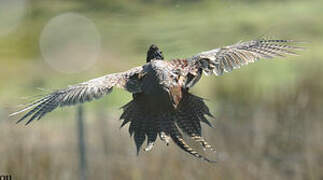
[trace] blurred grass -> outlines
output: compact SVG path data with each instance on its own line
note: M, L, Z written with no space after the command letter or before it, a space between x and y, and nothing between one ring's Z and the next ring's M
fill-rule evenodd
M51 113L40 122L34 123L28 127L13 124L14 118L7 119L7 115L15 109L16 105L26 101L20 97L32 96L45 93L36 88L56 89L108 73L122 71L144 62L146 50L151 43L155 43L161 47L167 59L178 57L188 57L201 51L263 36L277 38L303 40L309 41L307 48L299 57L261 61L220 77L203 77L200 83L192 89L194 93L206 98L216 117L216 129L205 128L204 134L211 143L217 147L219 163L214 166L199 161L182 152L173 144L166 148L163 143L158 143L153 151L136 157L134 144L128 136L126 129L118 130L120 123L117 119L121 112L118 108L130 100L132 96L121 90L115 90L110 96L86 105L88 155L90 175L91 179L173 179L177 178L184 179L321 179L323 166L322 119L323 86L322 57L323 42L321 38L323 31L323 24L320 19L323 14L320 0L302 1L235 1L231 0L225 1L152 1L108 1L98 0L92 1L30 0L25 17L16 30L5 36L0 36L0 143L0 173L11 173L15 179L78 179L77 158L77 147L74 117L75 108L67 108ZM85 72L72 74L65 74L54 71L42 59L39 48L39 36L46 23L53 17L65 12L78 12L94 21L101 35L102 51L98 63Z

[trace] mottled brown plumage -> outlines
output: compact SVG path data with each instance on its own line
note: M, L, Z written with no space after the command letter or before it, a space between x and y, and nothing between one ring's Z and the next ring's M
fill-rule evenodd
M237 43L233 45L215 49L200 53L190 58L165 61L162 53L156 45L151 45L147 53L146 64L121 73L110 74L82 83L71 86L64 89L55 91L40 99L29 104L23 109L12 114L13 115L28 111L25 115L18 120L17 123L29 118L26 125L35 119L39 119L56 108L61 106L72 105L89 101L99 98L110 93L114 87L122 88L133 94L133 99L122 108L123 112L120 118L122 121L121 127L129 123L129 133L133 136L137 149L138 154L143 143L147 140L147 147L143 150L148 151L152 149L158 136L168 145L171 139L183 150L196 157L209 162L215 162L201 155L188 145L184 140L183 135L180 130L193 140L201 144L204 149L215 150L202 136L201 122L205 123L210 126L212 126L206 117L213 117L202 98L193 95L189 93L189 89L195 85L201 77L203 72L207 75L214 74L218 76L224 73L256 61L262 58L282 57L287 54L297 55L292 51L302 49L301 47L292 45L298 43L291 40L265 40L264 39Z

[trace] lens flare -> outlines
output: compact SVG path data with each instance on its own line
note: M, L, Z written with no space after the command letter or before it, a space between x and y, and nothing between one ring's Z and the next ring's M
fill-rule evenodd
M41 53L45 61L52 67L56 70L61 72L68 73L74 73L87 70L89 68L95 63L99 55L101 47L100 35L94 23L88 18L79 14L73 13L66 13L61 15L57 16L50 20L43 30L40 37L40 47Z

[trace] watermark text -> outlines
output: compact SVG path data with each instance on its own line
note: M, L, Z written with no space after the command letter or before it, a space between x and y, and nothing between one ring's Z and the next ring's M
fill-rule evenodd
M12 176L10 175L0 175L0 180L12 180Z

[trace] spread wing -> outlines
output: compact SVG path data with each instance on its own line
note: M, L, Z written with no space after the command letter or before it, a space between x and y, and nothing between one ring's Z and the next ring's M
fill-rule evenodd
M289 40L251 40L253 41L240 42L233 45L215 49L197 54L197 55L192 58L193 63L197 68L201 69L208 75L213 73L218 76L223 74L223 72L230 72L234 69L237 69L244 65L255 62L262 58L266 58L283 57L286 55L298 55L293 51L305 49L295 45L300 42Z
M58 107L78 104L95 99L101 98L101 97L110 93L114 87L124 88L130 92L134 93L141 92L140 82L138 78L143 71L143 67L136 67L127 71L119 73L110 74L94 79L81 83L67 87L67 88L55 91L27 105L26 107L21 110L11 114L11 116L28 111L24 116L17 121L18 123L29 117L30 117L26 124L27 125L32 121L37 118L38 120L48 113L52 111Z

